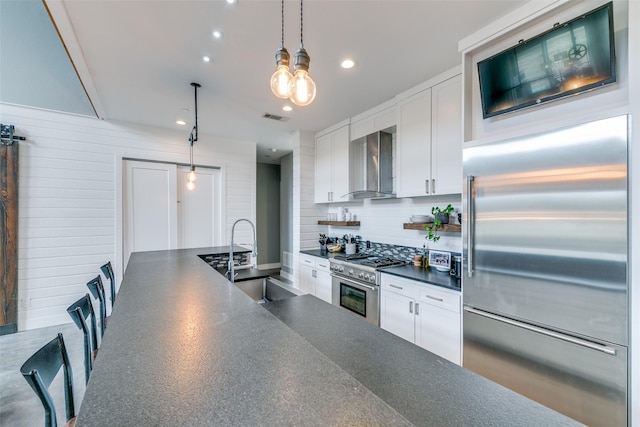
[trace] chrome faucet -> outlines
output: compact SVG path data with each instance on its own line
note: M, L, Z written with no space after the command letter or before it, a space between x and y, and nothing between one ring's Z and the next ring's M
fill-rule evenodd
M239 222L243 221L247 222L251 225L253 233L253 248L252 255L257 258L257 249L256 230L254 224L250 220L246 219L239 219L233 223L231 234L231 239L229 253L228 269L227 273L229 274L229 279L233 284L235 280L234 266L235 267L233 247L234 247L234 235L235 227Z

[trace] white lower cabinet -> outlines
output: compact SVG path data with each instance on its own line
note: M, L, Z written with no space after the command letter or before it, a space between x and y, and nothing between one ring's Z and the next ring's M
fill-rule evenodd
M332 295L332 291L329 260L305 254L300 254L300 284L299 288L304 292L311 294L331 304Z
M460 365L461 361L461 337L460 296L458 292L395 276L388 274L382 273L381 292L381 304L380 323L382 328L429 351Z

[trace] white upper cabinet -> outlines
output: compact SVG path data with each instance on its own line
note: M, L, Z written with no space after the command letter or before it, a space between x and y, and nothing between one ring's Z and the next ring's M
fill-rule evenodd
M432 109L431 114L432 134L432 186L431 190L432 194L446 194L461 193L462 187L462 80L460 75L432 87Z
M342 202L348 201L349 185L349 127L347 123L343 122L344 124L326 132L320 133L316 136L316 142L315 199L315 203Z
M437 84L427 87L412 95L406 96L398 101L397 112L398 117L397 136L397 166L396 193L398 197L410 197L460 193L462 188L462 107L461 76L457 74Z
M398 103L397 154L396 188L395 190L398 197L416 196L431 194L431 108L431 89L427 89L411 97Z
M383 130L387 129L395 125L397 117L395 100L388 101L372 109L351 118L350 130L351 134L350 139L352 141L361 137Z

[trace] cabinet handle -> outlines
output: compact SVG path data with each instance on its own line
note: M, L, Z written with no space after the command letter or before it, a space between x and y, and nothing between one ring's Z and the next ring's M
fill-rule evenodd
M441 298L434 297L430 295L426 295L426 298L438 301L438 302L442 302L445 301Z
M436 192L435 179L432 179L432 191L435 195Z
M312 277L316 278L317 276L317 272L316 270L312 270Z
M416 302L415 305L415 314L418 315L419 315L419 303Z
M474 272L473 268L474 262L473 256L474 252L474 232L475 222L474 224L475 208L474 192L475 178L473 175L468 175L467 178L467 235L467 271L468 277L472 277Z
M403 288L403 287L391 284L389 286L396 289L402 290Z
M425 193L428 194L430 193L429 188L430 188L429 185L429 179L428 179L426 180L425 181Z
M409 308L409 312L413 314L413 301L411 301L410 304Z

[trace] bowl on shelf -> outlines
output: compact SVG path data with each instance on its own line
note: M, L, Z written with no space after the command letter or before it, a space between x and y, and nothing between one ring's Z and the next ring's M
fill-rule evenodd
M433 222L433 217L429 215L412 215L410 218L410 222L413 223L419 223L417 224Z

